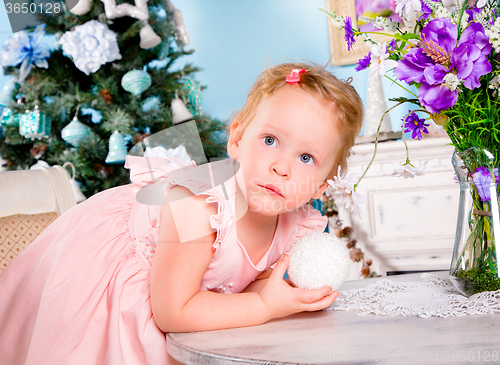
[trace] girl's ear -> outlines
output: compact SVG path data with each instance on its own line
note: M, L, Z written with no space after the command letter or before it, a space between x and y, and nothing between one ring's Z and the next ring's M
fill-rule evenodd
M233 124L230 129L229 140L228 138L227 147L228 155L234 160L236 160L239 147L239 143L241 139L241 135L240 137L237 132L240 127L240 123L239 120L234 119Z
M325 181L318 189L314 194L312 197L312 199L319 199L323 194L326 190L328 188L329 184Z

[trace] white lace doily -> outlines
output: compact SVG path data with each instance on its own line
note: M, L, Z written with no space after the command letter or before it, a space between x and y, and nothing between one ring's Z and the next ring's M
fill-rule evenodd
M381 279L374 284L370 284L366 288L341 291L339 296L328 310L360 311L360 315L370 314L396 316L417 315L421 317L443 317L482 314L489 314L500 313L500 291L478 293L468 297L462 295L450 281L431 274L421 274L422 281L416 282L397 282L385 279Z

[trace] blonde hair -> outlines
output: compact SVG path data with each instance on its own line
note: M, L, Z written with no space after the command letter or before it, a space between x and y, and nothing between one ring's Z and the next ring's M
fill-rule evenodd
M339 165L343 173L345 171L350 150L354 143L355 139L359 133L363 122L363 105L360 97L351 84L352 78L342 81L320 66L312 64L294 63L284 63L267 69L261 72L249 93L245 104L241 110L236 113L229 127L229 131L237 140L241 137L248 126L253 120L262 101L271 96L278 90L284 87L296 87L312 95L334 104L335 111L332 115L332 123L336 123L337 129L342 136L337 156L328 178L332 178L337 172ZM305 73L300 74L300 82L291 85L286 83L285 79L292 69L306 69Z

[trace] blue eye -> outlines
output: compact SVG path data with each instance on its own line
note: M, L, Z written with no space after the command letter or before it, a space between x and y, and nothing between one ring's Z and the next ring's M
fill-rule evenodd
M303 154L300 156L300 160L305 163L308 164L312 164L314 163L314 159L308 154Z
M265 136L264 139L265 144L269 146L274 146L276 143L276 139L274 137L270 136Z

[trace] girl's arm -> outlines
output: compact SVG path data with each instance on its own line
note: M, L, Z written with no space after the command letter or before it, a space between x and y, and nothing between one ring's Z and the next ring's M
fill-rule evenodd
M165 332L179 332L200 331L259 325L272 319L307 310L318 310L330 306L337 294L331 294L329 288L310 290L292 288L282 279L287 267L287 260L280 261L269 278L261 280L266 282L258 292L248 292L237 294L223 294L200 290L201 280L212 259L212 245L215 239L215 234L209 224L210 216L216 213L217 207L206 203L206 196L194 196L186 188L176 187L169 193L168 198L173 204L166 204L162 210L162 224L151 271L150 283L153 314L157 325ZM181 237L190 237L189 241L181 240Z

